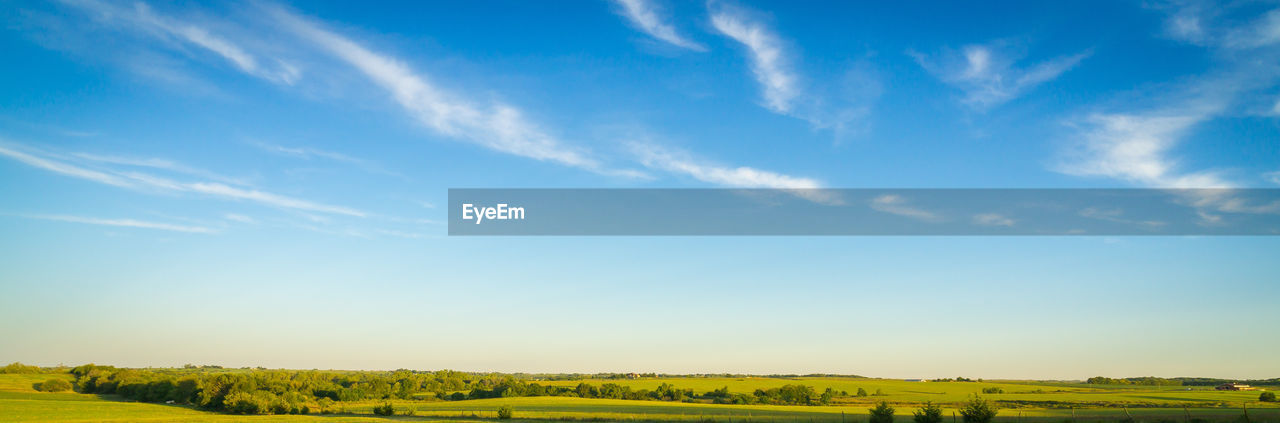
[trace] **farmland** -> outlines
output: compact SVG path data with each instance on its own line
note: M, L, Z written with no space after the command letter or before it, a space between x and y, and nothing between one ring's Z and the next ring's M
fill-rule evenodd
M89 394L77 392L40 392L37 388L50 378L74 382L76 377L62 369L33 374L0 374L0 421L382 421L388 419L423 421L498 421L498 407L512 407L515 421L593 421L748 422L753 421L854 423L867 421L868 408L882 400L898 408L897 421L910 421L911 410L926 402L942 405L945 419L951 419L960 403L979 395L999 405L998 421L1120 421L1130 417L1135 421L1164 422L1203 421L1239 421L1248 407L1250 422L1280 422L1280 406L1258 401L1258 391L1216 391L1210 387L1109 385L1023 381L922 382L852 377L659 377L623 379L533 380L544 385L572 388L613 384L636 390L656 391L664 384L696 392L723 390L736 394L800 385L841 393L828 405L713 404L695 400L657 401L546 396L471 399L447 401L420 395L407 399L341 401L322 414L240 415L207 411L193 405L137 402L118 395ZM390 403L396 409L392 416L376 416L373 408ZM249 374L256 370L217 370L229 374ZM857 396L859 389L868 395Z

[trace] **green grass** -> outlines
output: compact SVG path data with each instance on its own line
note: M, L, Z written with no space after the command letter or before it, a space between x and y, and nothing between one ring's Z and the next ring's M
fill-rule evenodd
M1257 402L1259 391L1218 391L1208 387L1093 387L1071 384L1041 383L1022 381L958 382L911 382L899 380L858 378L645 378L632 380L542 381L546 385L573 386L583 382L595 385L613 383L639 389L653 389L662 383L669 383L680 389L692 389L698 394L727 386L732 393L750 393L758 389L776 388L786 384L802 384L812 386L819 392L828 387L853 394L860 388L872 393L883 391L885 396L841 398L841 404L868 405L883 400L891 403L916 404L928 401L945 404L960 403L975 395L1002 402L1024 402L1025 406L1046 407L1097 407L1106 406L1138 408L1143 407L1217 407L1224 404L1238 407L1243 402ZM982 394L983 388L1002 388L1004 394ZM1257 403L1259 407L1276 407L1280 405Z
M866 423L867 409L873 401L885 400L898 407L898 423L909 423L911 410L924 400L946 404L943 415L951 419L955 404L986 387L1000 387L1007 393L983 395L999 401L1024 401L1036 404L1001 408L997 420L1008 423L1062 423L1072 417L1071 404L1075 404L1076 423L1115 422L1125 417L1126 410L1119 407L1088 407L1092 404L1122 404L1136 421L1151 423L1184 423L1186 416L1213 421L1234 422L1242 414L1241 403L1248 400L1252 423L1280 423L1279 405L1256 403L1258 392L1236 392L1164 387L1093 387L1013 381L991 382L909 382L894 380L850 378L809 378L787 379L759 378L691 378L585 381L592 384L616 383L649 390L664 382L701 393L728 385L731 391L747 393L791 383L854 392L860 387L872 393L879 389L889 394L883 397L866 397L832 406L715 405L711 404L546 397L506 398L449 402L393 401L398 410L414 409L415 416L380 417L372 415L371 408L382 401L344 403L347 415L245 416L210 413L183 406L129 402L117 397L81 394L72 392L46 393L36 391L33 386L50 378L71 378L66 374L13 375L0 373L0 422L97 422L101 421L138 422L221 422L244 421L267 422L366 422L395 420L497 423L496 410L506 404L515 409L515 422L591 421L694 422ZM577 385L578 381L544 382L544 384ZM1185 413L1181 405L1192 406Z

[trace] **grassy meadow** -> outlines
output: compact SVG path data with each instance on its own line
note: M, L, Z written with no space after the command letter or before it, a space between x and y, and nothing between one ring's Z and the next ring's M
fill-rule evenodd
M497 408L508 405L514 409L513 421L594 421L723 422L866 423L869 406L883 400L897 407L896 422L911 422L911 410L927 400L944 405L944 422L950 422L956 405L977 394L999 403L998 422L1068 422L1120 421L1129 416L1141 422L1243 421L1243 406L1247 403L1250 422L1280 422L1280 403L1258 403L1258 391L1217 391L1207 387L1160 386L1085 386L1077 384L1013 381L967 382L913 382L883 379L824 377L779 378L752 377L732 378L662 378L544 381L547 385L566 385L614 383L640 389L653 389L663 382L700 392L723 388L742 393L800 383L822 390L882 392L881 396L841 397L834 404L825 406L741 405L560 397L518 397L450 401L428 400L393 400L396 416L376 416L372 409L386 401L346 401L335 414L283 415L240 415L209 412L182 405L135 402L113 395L37 391L39 384L51 378L74 379L68 373L0 374L0 422L75 421L136 421L159 422L238 421L286 422L303 421L345 422L352 421L498 421ZM983 388L1001 388L1005 393L982 393Z

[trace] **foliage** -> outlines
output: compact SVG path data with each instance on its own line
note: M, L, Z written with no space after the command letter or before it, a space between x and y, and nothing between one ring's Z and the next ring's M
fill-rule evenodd
M7 365L0 369L0 374L36 374L44 372L40 367L28 365L19 362L15 362Z
M1180 379L1172 379L1153 377L1141 377L1114 379L1108 377L1098 376L1087 379L1085 383L1092 384L1117 385L1163 386L1180 386L1184 384Z
M982 393L987 394L1003 394L1004 392L1005 391L1001 388L997 387L988 387L982 389Z
M504 405L498 408L497 414L499 419L511 419L513 415L513 408L508 405Z
M392 405L392 402L384 402L384 405L374 405L374 414L383 415L396 415L396 406Z
M988 423L992 421L998 412L996 406L981 397L975 396L963 406L961 407L959 411L965 423Z
M1262 392L1259 396L1259 401L1266 402L1277 402L1277 395L1273 392Z
M70 390L72 389L72 385L64 379L54 378L40 383L38 390L45 392L58 392Z
M869 409L869 414L868 423L892 423L893 421L895 409L886 402L882 401L874 407Z
M920 408L913 413L913 419L914 423L941 423L943 418L942 413L942 409L937 405L927 401L924 406Z
M857 397L864 397L868 396L868 392L864 389L862 388L858 388L856 394Z

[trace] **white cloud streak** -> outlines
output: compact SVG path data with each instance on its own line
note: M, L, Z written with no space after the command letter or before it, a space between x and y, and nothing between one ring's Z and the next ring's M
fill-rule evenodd
M739 188L765 188L785 190L790 194L819 204L838 205L844 203L839 195L833 191L822 188L822 183L816 179L792 176L765 170L742 166L735 167L722 165L695 158L685 151L661 147L653 144L636 142L630 145L633 154L645 167L687 176L699 181L723 186Z
M247 185L246 180L221 175L201 169L188 166L171 160L159 158L135 157L112 155L105 155L79 152L70 154L75 158L94 162L127 166L152 168L206 178L222 182L239 185Z
M872 199L870 206L874 210L924 221L935 222L941 220L940 216L932 212L915 207L909 205L907 200L900 195L892 194L885 194Z
M799 78L792 72L787 53L780 38L762 23L752 18L746 13L728 6L722 6L711 14L711 24L717 31L743 45L748 51L751 63L751 68L763 92L765 107L777 113L786 114L792 111L795 99L799 94Z
M374 83L387 91L399 106L419 122L446 136L471 142L495 151L579 168L603 174L630 177L642 177L635 171L606 169L600 162L583 151L566 145L524 118L523 113L515 107L496 101L488 107L480 107L463 98L441 89L429 81L428 77L415 73L402 61L375 52L354 41L330 31L311 21L278 8L269 11L283 27L358 70Z
M983 110L1002 104L1022 95L1039 85L1057 78L1092 54L1088 51L1055 58L1024 68L1015 67L1016 58L1001 49L999 45L994 44L966 46L959 52L945 52L932 57L913 52L908 52L919 65L945 83L964 92L963 103L975 109Z
M232 213L228 213L224 215L224 219L236 222L253 224L258 222L251 217L239 214Z
M345 207L328 205L251 189L235 187L215 182L182 182L162 177L138 172L104 171L90 169L31 153L20 151L0 145L0 156L6 156L30 166L65 175L118 187L176 193L197 193L225 199L243 200L276 207L307 211L362 217L366 216L365 212Z
M705 47L680 35L671 24L664 22L656 5L651 0L614 0L620 8L620 14L645 33L654 38L675 46L696 51L706 51Z
M981 214L973 215L973 222L978 225L985 226L1001 226L1010 227L1014 226L1016 222L1012 219L1000 214L992 213L985 213Z
M1179 170L1176 160L1169 157L1169 152L1187 133L1195 125L1209 117L1202 113L1182 113L1177 114L1128 115L1124 114L1096 114L1089 117L1085 123L1089 128L1083 134L1076 151L1070 154L1071 158L1056 168L1059 172L1079 176L1099 176L1113 178L1146 186L1162 188L1209 188L1228 187L1232 185L1213 172L1187 172Z
M821 187L821 183L814 179L792 176L746 167L732 167L713 164L693 158L686 152L659 147L651 144L634 143L631 148L641 163L648 167L688 176L700 181L731 187L752 188L803 189L815 189Z
M78 223L109 226L141 228L191 233L215 233L216 231L210 228L198 226L191 226L171 224L136 220L132 219L108 219L89 217L62 215L24 215L21 217L46 220Z
M94 0L62 0L63 3L92 12L99 18L105 21L122 24L138 32L157 38L168 40L175 40L198 47L215 54L244 73L285 85L292 85L299 79L301 72L297 67L283 60L273 58L274 66L266 66L256 57L237 44L210 31L202 25L155 13L146 3L140 2L135 3L133 8L122 7L111 3Z
M1280 185L1280 171L1274 171L1272 172L1268 172L1262 175L1264 179L1273 184Z

